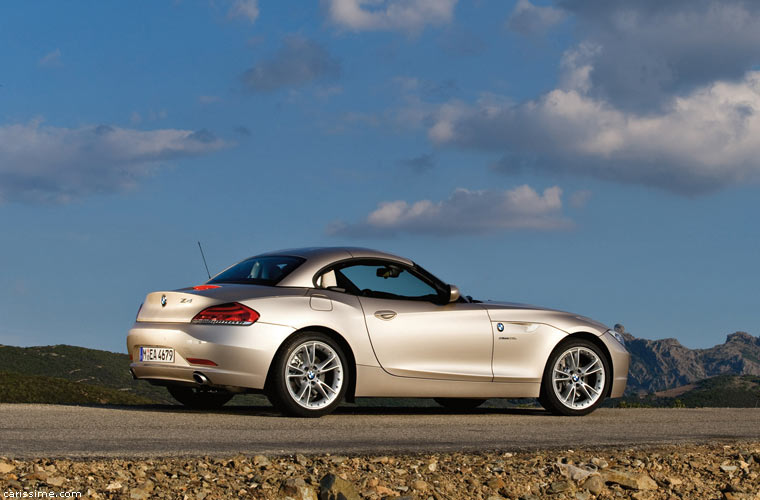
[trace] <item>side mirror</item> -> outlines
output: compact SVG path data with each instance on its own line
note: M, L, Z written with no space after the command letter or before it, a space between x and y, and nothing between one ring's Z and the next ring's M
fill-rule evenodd
M449 285L450 291L449 299L449 303L456 302L460 297L460 292L458 288L454 285Z

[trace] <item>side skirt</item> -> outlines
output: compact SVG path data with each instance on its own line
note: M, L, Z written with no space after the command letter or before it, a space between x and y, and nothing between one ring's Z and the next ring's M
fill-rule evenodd
M441 380L392 376L379 367L357 365L356 397L456 397L479 398L530 398L539 396L540 388L540 380L536 380L520 382L481 382Z

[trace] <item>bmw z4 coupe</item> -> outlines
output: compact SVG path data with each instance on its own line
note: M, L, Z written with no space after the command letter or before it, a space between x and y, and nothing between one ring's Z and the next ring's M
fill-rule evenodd
M407 258L368 249L343 247L290 249L258 255L231 266L202 285L148 294L126 339L133 377L166 387L177 401L192 408L218 408L240 393L262 393L285 415L314 418L333 411L343 400L353 401L357 397L409 397L434 398L441 406L462 410L476 407L489 398L538 398L543 408L560 415L586 415L599 406L606 397L621 397L626 385L630 357L620 333L590 319L570 313L522 304L472 300Z

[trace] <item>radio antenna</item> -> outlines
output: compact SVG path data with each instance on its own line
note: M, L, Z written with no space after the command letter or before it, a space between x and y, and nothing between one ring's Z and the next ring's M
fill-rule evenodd
M208 268L206 260L200 241L198 241L198 245L201 253L204 265L207 272L208 278L211 279L210 273Z

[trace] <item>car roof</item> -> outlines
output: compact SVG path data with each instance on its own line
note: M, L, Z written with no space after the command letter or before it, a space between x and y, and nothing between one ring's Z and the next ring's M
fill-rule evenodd
M391 260L411 266L415 264L412 261L403 257L389 253L367 248L357 247L304 247L279 250L265 253L258 256L294 256L306 259L301 265L279 282L277 286L302 287L314 287L313 279L316 273L325 267L335 262L353 258L361 258Z

